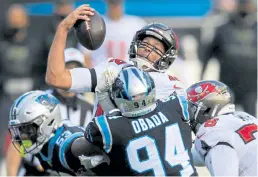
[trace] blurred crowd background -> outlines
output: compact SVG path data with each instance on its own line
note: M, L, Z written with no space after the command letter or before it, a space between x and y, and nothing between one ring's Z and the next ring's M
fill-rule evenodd
M45 83L44 78L48 54L57 26L73 9L82 4L88 3L105 17L107 28L107 35L104 43L101 48L95 51L89 51L78 43L72 30L67 41L67 48L77 48L84 56L84 67L93 67L108 57L116 57L121 59L128 60L127 50L135 32L149 22L161 22L173 28L179 39L180 51L179 56L170 69L171 73L184 82L186 86L203 79L213 79L220 80L228 85L234 93L238 110L244 110L249 113L256 116L257 100L257 0L200 0L196 1L190 0L123 0L58 0L54 1L46 0L1 0L0 13L0 110L0 140L0 158L2 162L2 175L6 174L4 169L6 154L10 140L6 134L9 108L15 98L24 92L34 89L51 89ZM69 94L56 90L52 90L67 108L65 116L72 114L77 115L76 110L78 95ZM88 108L82 111L92 111L93 96L85 93L83 102ZM92 116L86 113L82 116ZM70 119L76 119L72 115Z

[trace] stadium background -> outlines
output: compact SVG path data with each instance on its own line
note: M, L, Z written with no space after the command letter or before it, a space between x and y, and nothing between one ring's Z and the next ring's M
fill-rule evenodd
M144 18L148 22L159 22L164 23L173 28L177 34L179 38L180 48L180 56L186 56L181 52L188 51L184 45L185 43L185 39L191 40L195 44L197 49L200 41L200 29L202 22L203 18L210 12L213 7L212 0L200 0L196 1L192 0L127 0L125 3L125 13L132 15L136 15ZM20 3L24 4L28 13L30 17L30 24L29 33L32 38L37 38L37 36L42 36L48 27L47 23L50 19L50 15L52 15L53 9L53 1L51 2L47 0L2 0L0 8L0 24L3 24L5 16L6 10L10 4L15 3ZM78 0L74 2L76 7L84 3L88 3L94 8L102 14L105 14L106 9L103 0ZM218 79L217 71L218 67L217 63L213 62L211 68L215 68L215 72L210 72L208 78L214 79ZM200 175L209 175L205 168L198 168ZM5 176L5 168L3 163L2 167L1 174ZM199 50L195 50L195 56L198 56L197 51Z
M173 28L179 37L180 40L184 35L189 34L193 35L197 41L200 39L200 27L203 17L209 12L212 7L212 2L209 0L198 0L198 2L190 0L127 0L125 3L125 12L128 14L143 17L146 22L155 22L155 21L167 24ZM47 24L53 11L53 3L47 0L5 0L1 2L0 13L0 19L3 23L5 16L6 10L10 4L15 3L24 3L28 13L30 16L30 34L32 37L36 37L44 33L46 27L47 29ZM74 2L76 7L84 3L88 3L94 8L98 10L101 14L105 14L106 10L105 4L103 0L78 0Z

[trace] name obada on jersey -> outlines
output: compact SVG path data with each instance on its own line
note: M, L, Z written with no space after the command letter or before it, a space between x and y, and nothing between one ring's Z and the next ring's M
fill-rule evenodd
M135 133L137 134L143 131L146 131L156 127L165 123L169 121L165 115L161 112L158 112L158 115L154 115L149 118L140 118L131 122L132 125Z

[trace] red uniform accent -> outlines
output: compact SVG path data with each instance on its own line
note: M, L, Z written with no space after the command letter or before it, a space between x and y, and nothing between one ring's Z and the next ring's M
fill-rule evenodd
M249 125L245 125L241 127L241 128L236 131L244 142L246 144L254 140L255 138L253 134L257 132L258 128L258 126L255 124L247 124Z
M200 86L194 88L188 92L188 99L193 102L197 102L203 99L209 94L215 92L215 93L219 93L219 92L216 87L216 86L211 83L202 83L204 84L200 84Z

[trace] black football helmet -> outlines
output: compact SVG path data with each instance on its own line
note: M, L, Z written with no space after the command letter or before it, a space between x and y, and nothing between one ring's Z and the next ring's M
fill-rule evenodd
M146 66L151 69L156 71L163 72L167 69L169 68L176 58L178 53L179 46L177 37L173 30L165 25L160 23L152 23L142 28L141 30L137 31L134 37L129 50L129 56L131 61L133 61L138 68L142 69L142 66ZM140 56L136 53L140 45L143 46L145 45L141 42L145 39L143 38L148 37L148 36L153 37L159 40L164 44L165 48L165 53L162 52L158 50L155 46L151 46L152 48L150 52L156 52L159 56L160 54L160 58L154 62L148 61L144 56ZM146 43L145 46L147 46Z
M219 115L235 112L235 105L232 103L234 102L233 95L231 91L228 86L221 82L212 80L205 80L207 81L202 81L194 84L187 89L187 95L189 103L189 105L194 114L194 119L192 127L194 127L194 129L198 128L198 127L209 119L213 118Z

